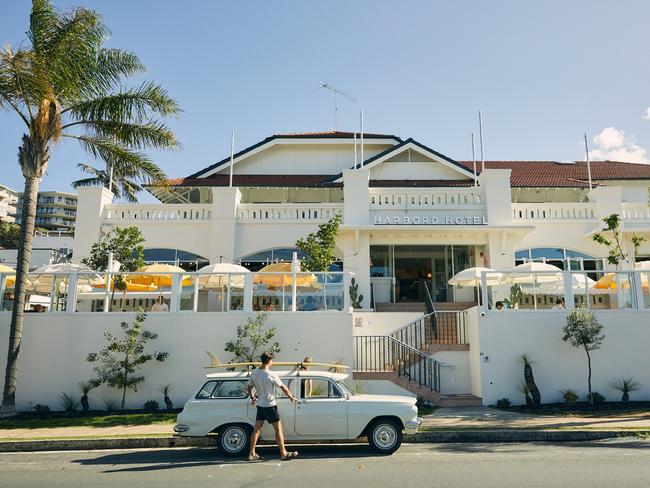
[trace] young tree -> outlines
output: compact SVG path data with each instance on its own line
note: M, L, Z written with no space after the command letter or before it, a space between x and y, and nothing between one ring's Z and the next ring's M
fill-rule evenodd
M602 333L603 325L599 323L594 313L589 310L582 308L575 308L569 314L567 318L567 322L563 329L563 335L562 340L569 343L577 348L583 348L587 356L588 366L588 388L590 404L594 406L591 382L592 374L590 351L596 350L600 348L605 337Z
M116 227L102 240L92 245L89 257L84 258L80 261L92 270L99 271L107 271L108 267L109 254L113 252L113 258L121 263L120 270L132 272L144 265L144 247L142 244L145 240L138 227L133 226L122 228Z
M265 322L268 318L268 313L260 312L253 318L249 317L244 324L237 328L237 339L226 343L224 351L234 354L233 359L229 362L250 362L257 361L259 355L263 352L269 351L278 354L281 350L278 342L272 342L277 332L275 328L265 329Z
M626 262L632 267L636 260L636 256L639 248L646 238L635 233L632 235L631 242L634 249L630 252L626 252L623 246L623 241L620 228L620 216L617 214L612 214L602 219L606 226L602 231L593 235L594 241L607 247L609 252L607 259L609 263L618 267L621 263Z
M305 271L319 272L328 271L329 266L335 261L335 242L338 234L341 221L341 217L337 215L324 224L319 225L318 231L309 234L304 238L297 239L296 247L305 252L307 256L301 261L301 268Z
M153 182L161 173L150 174L144 169L154 164L142 151L148 148L163 149L177 148L178 144L172 130L156 118L179 114L180 108L161 86L148 82L134 88L125 85L127 78L144 72L144 67L136 55L117 49L103 47L110 34L97 12L84 8L78 8L64 13L56 11L48 0L33 0L26 40L14 48L8 45L0 51L0 108L13 112L26 126L18 152L18 161L25 179L20 242L18 249L14 306L12 311L2 405L0 415L14 415L19 353L22 337L26 282L31 258L38 187L48 167L51 146L65 139L77 141L87 153L109 165L127 165L133 168L142 168L142 181Z
M106 330L104 335L108 344L97 353L88 353L87 362L98 363L93 369L97 375L97 380L100 384L105 383L110 387L122 390L121 409L125 408L127 390L132 389L137 392L137 386L145 381L145 377L136 373L146 364L153 360L163 363L169 356L168 352L145 352L145 347L147 343L157 338L158 334L142 329L142 325L146 319L146 312L139 311L132 326L126 322L121 322L122 337L117 337Z
M532 405L536 407L541 407L541 395L539 390L535 382L532 366L533 362L532 357L527 354L522 354L520 358L522 363L524 367L524 384L526 388L527 394L529 394L532 400Z

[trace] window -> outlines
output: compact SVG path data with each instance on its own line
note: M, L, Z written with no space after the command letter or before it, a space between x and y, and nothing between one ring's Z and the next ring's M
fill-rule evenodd
M316 378L309 379L303 378L301 381L301 398L309 398L311 399L316 398L320 399L333 398L340 398L343 396L339 387L328 379Z
M235 398L246 398L247 394L248 379L243 380L213 380L206 383L196 395L196 399Z

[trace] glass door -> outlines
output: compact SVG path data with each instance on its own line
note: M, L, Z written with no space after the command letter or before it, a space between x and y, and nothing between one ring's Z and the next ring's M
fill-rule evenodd
M396 284L396 301L412 301L423 302L426 298L426 292L425 287L429 284L432 277L432 262L431 258L432 246L395 246L394 251L394 261Z

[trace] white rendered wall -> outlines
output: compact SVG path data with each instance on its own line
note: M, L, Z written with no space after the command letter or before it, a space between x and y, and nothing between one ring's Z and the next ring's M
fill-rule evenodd
M409 323L419 318L423 317L423 313L411 312L354 312L354 323L353 336L370 335L389 335Z
M105 329L118 334L121 320L133 320L134 314L77 313L73 314L25 314L25 330L21 351L17 393L17 406L20 411L28 410L33 403L44 403L55 409L60 409L57 396L63 392L78 393L78 383L92 377L91 364L85 361L87 354L100 349L105 343L103 336ZM183 314L149 313L144 329L159 333L159 338L148 346L148 350L169 351L171 356L163 363L149 362L141 372L147 379L136 392L130 391L127 396L128 408L140 408L145 401L153 399L163 404L159 386L170 383L173 389L171 397L175 405L179 407L194 393L206 373L215 371L203 369L209 361L205 351L209 349L225 362L231 358L223 351L225 342L235 338L237 326L244 322L249 314L233 312L229 313L201 313ZM299 360L310 354L316 361L342 361L351 366L353 359L352 316L346 313L308 312L283 313L274 311L266 324L277 328L277 338L282 348L277 360ZM119 398L119 391L102 386L90 394L91 408L103 409L102 398ZM10 313L0 313L0 344L7 344L10 319ZM0 363L4 368L6 360L6 347L0 349Z
M393 180L416 180L420 179L445 180L464 180L469 178L458 170L448 167L440 163L432 161L418 162L420 161L404 162L388 161L371 168L370 175L370 179Z
M399 396L416 397L416 395L401 387L391 381L385 380L353 380L351 384L359 384L361 387L361 393L364 394L398 395Z
M432 358L441 363L441 374L440 391L444 394L467 394L472 392L470 362L470 357L468 351L443 351L435 353Z
M520 355L526 353L532 356L535 379L545 403L562 401L560 390L574 388L584 400L587 393L587 360L584 350L577 349L562 340L562 329L566 321L567 312L540 312L510 311L501 313L492 312L483 317L470 318L467 324L470 343L470 367L474 382L478 364L480 368L481 390L473 382L472 393L482 396L484 405L493 404L499 399L507 397L515 404L522 404L524 400L518 389L523 379L523 367L520 360ZM650 357L646 348L650 342L650 314L646 312L604 311L597 314L604 327L605 340L601 349L592 352L593 390L603 394L607 400L616 401L620 399L620 393L610 388L609 383L613 378L633 377L642 383L641 390L630 394L633 400L650 400L650 384L647 380L647 373L650 369Z

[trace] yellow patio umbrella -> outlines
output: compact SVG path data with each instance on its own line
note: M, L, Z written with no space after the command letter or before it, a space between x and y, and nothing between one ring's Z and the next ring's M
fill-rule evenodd
M0 273L9 275L5 279L5 288L13 288L15 285L16 278L15 274L15 270L9 266L0 263Z
M158 288L163 287L170 287L172 284L172 273L185 273L186 271L179 267L167 264L152 264L150 265L146 265L136 270L136 273L143 273L141 274L128 274L125 280L134 284L153 285ZM185 276L182 280L182 286L190 285L192 281L191 276Z
M617 290L616 273L606 273L595 283L594 288L600 290ZM642 288L648 288L648 280L646 277L642 276L641 280ZM629 280L625 280L623 284L623 289L629 289L630 285Z
M151 284L141 284L126 280L126 290L131 292L146 291L155 291L159 288L155 285ZM100 288L106 288L106 284L104 280L100 280L92 282L93 287ZM111 278L110 290L115 290L115 282L113 278Z
M253 282L256 284L263 284L269 287L283 287L292 286L293 278L291 266L291 262L280 262L268 265L258 271L261 273L279 273L277 274L255 274ZM296 286L301 287L318 287L317 277L312 273L304 274L305 273L296 275Z

